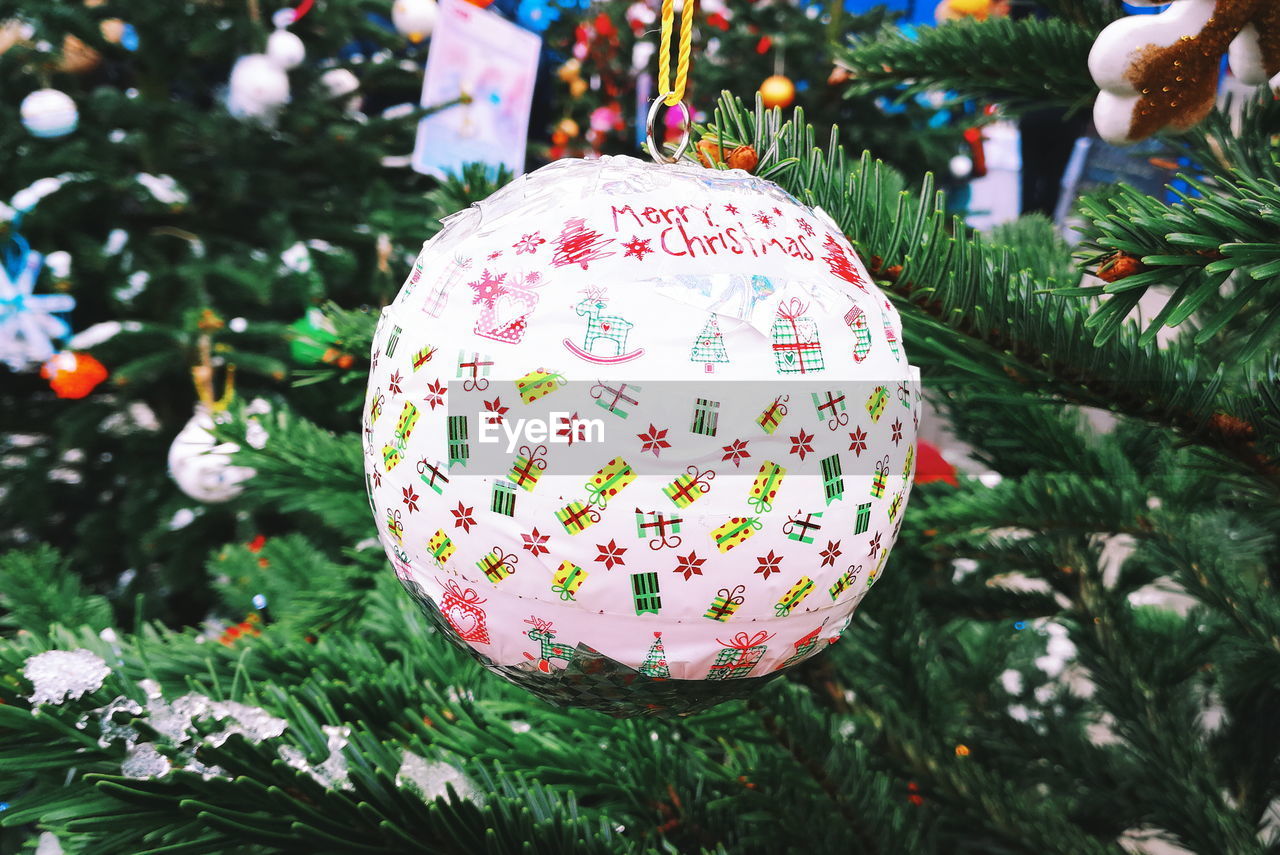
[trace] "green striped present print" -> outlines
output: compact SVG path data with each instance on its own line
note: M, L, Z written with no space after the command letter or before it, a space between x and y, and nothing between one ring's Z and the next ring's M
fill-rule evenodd
M695 400L695 405L691 429L692 433L708 436L715 436L718 430L719 402L700 398Z
M659 614L661 604L658 573L652 571L647 572L635 573L631 575L632 587L635 610L637 615L646 613Z
M825 497L828 504L834 501L842 499L844 492L844 484L841 461L838 454L834 454L821 460L820 463L823 480Z

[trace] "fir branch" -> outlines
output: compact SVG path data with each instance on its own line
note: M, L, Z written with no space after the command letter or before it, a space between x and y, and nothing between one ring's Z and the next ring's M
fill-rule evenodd
M837 55L839 63L855 75L849 91L860 94L901 86L904 96L927 91L948 91L958 98L1000 103L1004 109L1016 112L1053 106L1080 108L1091 102L1097 90L1087 71L1087 56L1098 31L1080 23L1063 19L1025 20L991 18L983 22L961 21L935 27L919 27L911 38L900 30L886 28L872 37L852 36L850 46ZM1027 73L1028 57L1034 57L1035 73Z

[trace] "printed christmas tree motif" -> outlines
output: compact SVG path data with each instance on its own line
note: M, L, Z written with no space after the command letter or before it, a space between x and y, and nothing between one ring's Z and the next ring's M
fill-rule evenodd
M627 352L627 340L634 324L620 316L603 314L608 302L603 289L594 286L586 290L584 299L575 306L576 313L586 318L587 326L581 348L567 338L563 342L564 346L581 359L598 364L615 364L635 359L644 354L643 348Z
M650 647L645 659L640 668L640 673L651 678L670 678L670 673L660 632L654 632L654 641Z
M717 316L713 314L707 321L691 348L690 362L705 364L705 373L713 373L715 363L726 363L730 362L724 343L723 335L719 327Z
M855 268L852 260L834 236L828 233L825 239L823 249L827 252L822 256L832 274L866 291L866 286L861 276Z
M605 249L615 241L611 238L605 238L598 232L588 228L583 218L571 218L566 221L560 234L554 241L555 250L552 260L553 266L560 267L576 264L586 271L590 262L612 256L614 252Z
M529 620L524 622L534 628L526 632L527 637L539 643L539 653L536 657L526 652L523 654L527 659L535 663L538 670L544 673L550 673L552 660L559 659L567 664L572 659L573 651L571 647L554 641L556 634L552 623L533 616Z
M494 277L485 269L480 280L469 284L477 293L472 302L482 306L473 330L479 336L510 344L518 344L527 330L528 319L537 305L539 298L535 290L542 284L540 275L535 271L525 275L514 274L509 277L504 273Z

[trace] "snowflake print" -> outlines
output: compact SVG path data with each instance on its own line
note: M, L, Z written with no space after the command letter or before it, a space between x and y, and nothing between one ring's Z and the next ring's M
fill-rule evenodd
M522 254L534 254L539 246L546 243L546 240L540 237L540 232L535 232L531 234L524 234L520 240L513 245L517 255Z
M740 439L736 439L729 445L723 447L724 454L721 460L730 461L738 468L742 460L751 456L747 449L748 441Z
M419 496L411 485L402 488L402 494L403 502L407 507L410 513L418 511L418 504Z
M497 298L507 293L508 289L502 284L506 277L506 273L500 273L494 276L487 269L482 272L480 280L468 284L476 292L471 304L478 304L483 303L492 308Z
M488 254L487 259L491 261L496 259L502 256L503 252L501 250L497 250Z
M895 446L899 444L902 438L902 423L900 419L896 419L891 426L891 438L895 445Z
M398 370L389 378L388 385L389 391L393 394L397 395L403 393L400 384L404 378Z
M735 216L739 213L739 209L735 206L731 204L725 204L724 209L730 214Z
M652 452L655 457L659 457L661 449L670 448L671 444L665 438L669 429L658 429L651 422L647 433L636 434L642 442L642 453L647 452Z
M424 399L425 403L429 405L432 410L444 403L444 397L447 390L445 386L438 381L433 381L427 385L427 394Z
M774 573L780 573L780 566L782 557L775 554L771 549L767 556L763 556L757 557L758 566L754 572L757 574L762 574L766 580Z
M764 212L757 212L754 216L755 220L765 227L768 228L772 228L774 219Z
M849 433L851 443L848 449L855 453L855 456L859 456L867 447L867 434L860 426L853 431Z
M812 439L814 439L814 435L807 432L802 428L797 435L789 437L792 444L790 453L798 455L802 461L805 459L806 454L813 453Z
M813 237L814 233L814 227L805 219L801 217L798 221L798 228L807 236Z
M549 554L550 550L543 545L549 540L549 535L541 534L536 527L530 533L522 534L523 543L523 547L536 557L542 554Z
M635 257L642 262L646 254L650 254L654 252L651 248L651 239L642 239L634 235L631 241L623 245L626 251L623 257Z
M869 555L874 558L881 547L881 532L877 531L871 541Z
M842 550L840 549L841 541L831 541L829 540L825 549L820 552L823 560L821 566L835 566L836 559L842 554Z
M615 540L611 539L607 544L595 544L600 553L593 559L597 562L604 563L608 570L612 570L615 565L624 565L625 562L622 556L627 550L627 548L618 546Z
M451 511L455 519L455 528L463 528L463 531L469 533L475 522L473 514L474 507L464 506L460 501L457 508Z
M689 580L694 575L702 575L701 565L705 563L706 559L697 557L695 551L686 556L681 556L677 555L677 566L673 572L683 574L685 581Z
M501 405L500 397L496 397L491 401L484 401L484 406L486 411L493 414L493 417L489 418L488 424L502 424L504 415L509 411L509 408Z

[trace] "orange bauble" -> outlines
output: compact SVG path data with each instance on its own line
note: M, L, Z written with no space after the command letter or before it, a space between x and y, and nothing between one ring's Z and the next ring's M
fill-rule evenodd
M794 102L795 94L795 85L789 78L783 75L774 75L765 79L759 87L759 92L765 107L771 109L775 107L787 108Z
M41 369L41 376L50 381L50 387L59 398L70 399L86 398L108 375L107 369L94 357L83 353L64 352L56 355L46 362Z

